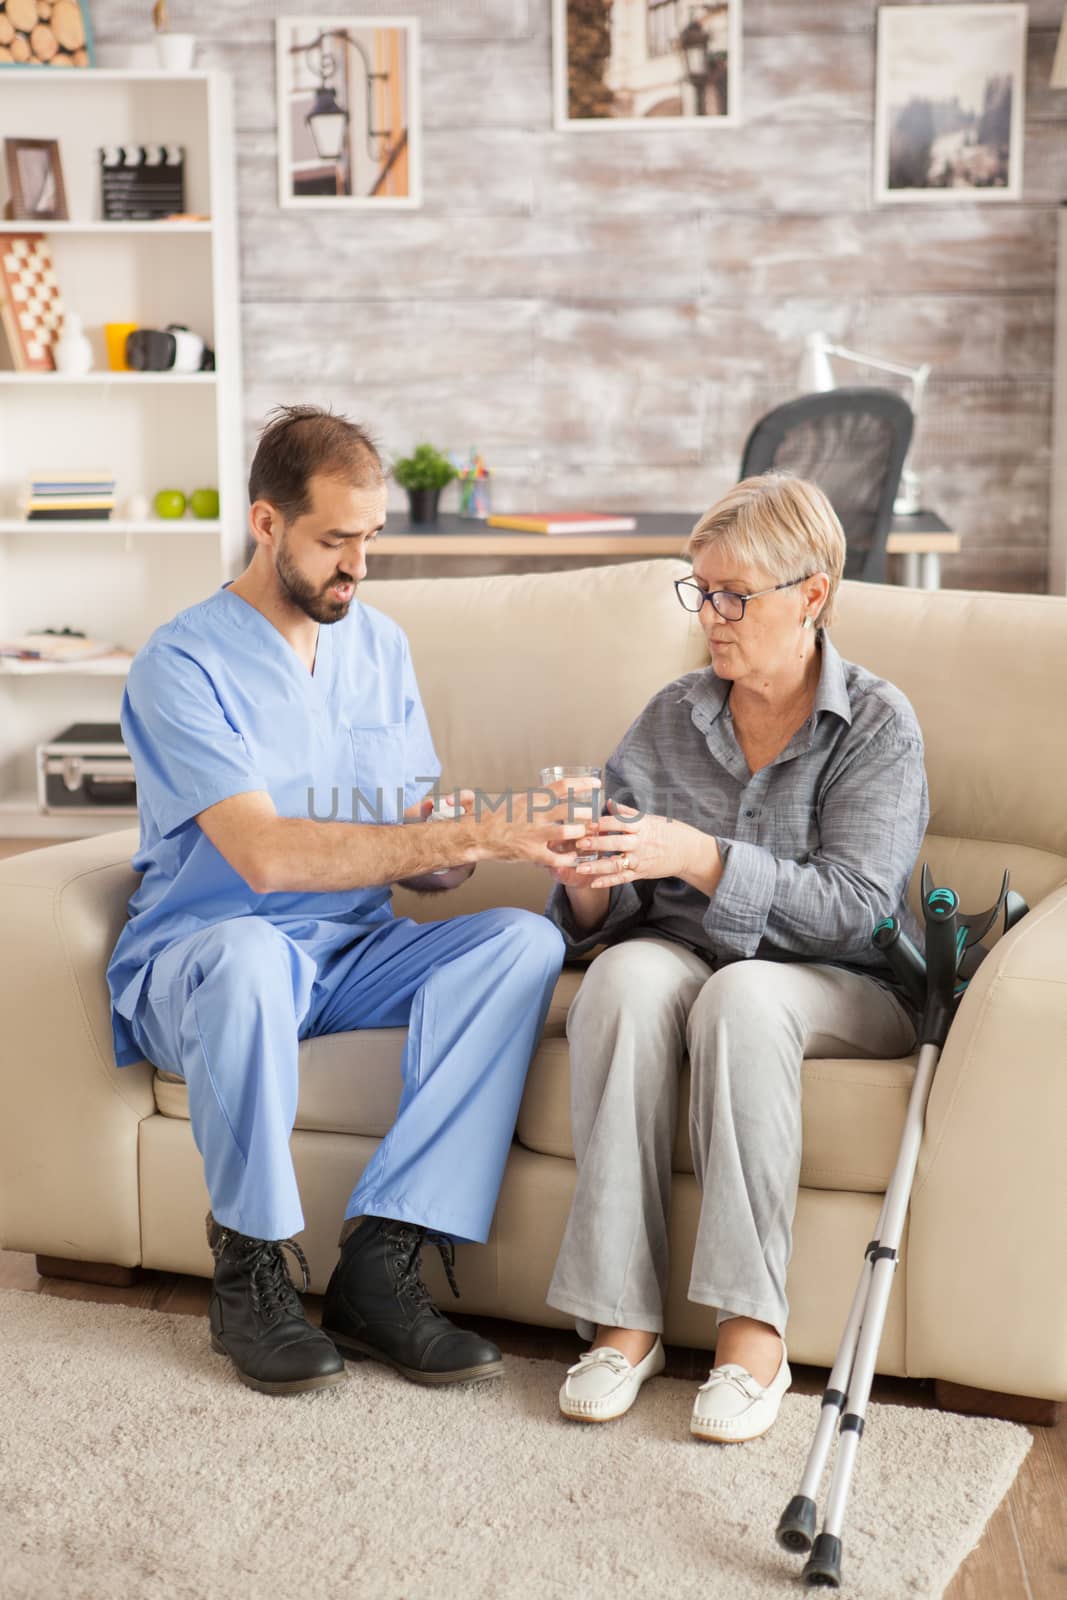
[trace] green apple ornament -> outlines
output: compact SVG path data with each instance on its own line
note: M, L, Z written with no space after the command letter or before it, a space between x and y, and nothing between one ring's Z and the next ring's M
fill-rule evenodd
M157 492L154 498L154 507L157 515L162 519L170 520L182 517L186 508L186 497L182 491L174 489L164 489Z

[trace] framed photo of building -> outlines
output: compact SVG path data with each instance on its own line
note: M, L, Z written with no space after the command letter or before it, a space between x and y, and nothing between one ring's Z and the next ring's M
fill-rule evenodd
M415 208L421 204L421 134L419 108L419 23L412 17L305 16L278 18L276 26L280 206L300 208Z
M738 126L740 120L741 0L696 3L692 0L553 0L554 121L557 129L581 131L689 126L703 129Z
M1027 6L1023 4L930 5L882 6L879 11L875 143L874 200L878 203L905 201L937 203L1021 200Z

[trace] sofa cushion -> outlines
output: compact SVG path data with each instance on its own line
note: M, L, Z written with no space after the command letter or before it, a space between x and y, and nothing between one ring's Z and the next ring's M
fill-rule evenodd
M916 1057L898 1061L814 1059L803 1064L803 1153L801 1183L806 1187L881 1193L887 1185L899 1143ZM401 1059L407 1030L395 1028L343 1032L305 1040L300 1047L300 1083L296 1128L383 1137L394 1120L401 1091ZM561 974L530 1071L518 1121L517 1140L535 1152L573 1160L566 1016L583 974L572 967ZM155 1081L156 1106L162 1115L189 1118L186 1084L179 1077L159 1071ZM672 1167L680 1173L694 1171L688 1136L689 1067L684 1065Z

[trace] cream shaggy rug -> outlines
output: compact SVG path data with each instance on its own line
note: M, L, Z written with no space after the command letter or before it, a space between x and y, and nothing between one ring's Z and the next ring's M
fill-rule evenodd
M375 1364L350 1365L347 1384L289 1399L261 1396L237 1382L227 1360L209 1351L206 1320L0 1290L0 1593L8 1600L233 1600L308 1595L318 1600L669 1600L757 1600L801 1594L800 1561L777 1549L772 1532L796 1485L819 1407L816 1397L787 1396L776 1429L753 1444L720 1448L689 1440L692 1384L663 1378L650 1383L627 1418L597 1429L562 1421L555 1406L561 1370L547 1362L509 1358L503 1382L444 1392L417 1388ZM843 1594L862 1600L917 1600L940 1595L1014 1478L1031 1442L1027 1430L1014 1425L881 1404L871 1409L846 1527Z

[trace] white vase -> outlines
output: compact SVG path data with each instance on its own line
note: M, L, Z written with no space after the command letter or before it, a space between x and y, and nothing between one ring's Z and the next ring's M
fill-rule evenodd
M167 71L182 72L192 70L196 46L196 38L193 34L162 32L157 35L156 46L160 66Z
M68 311L64 316L62 333L53 346L53 356L57 372L81 377L91 371L94 363L91 343L83 331L80 315Z

